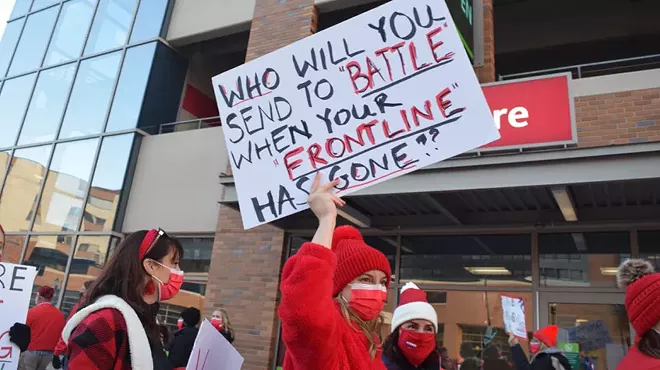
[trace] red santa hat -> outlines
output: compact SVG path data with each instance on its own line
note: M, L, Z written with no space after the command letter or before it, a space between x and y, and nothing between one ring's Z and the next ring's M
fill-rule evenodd
M401 288L400 302L393 314L391 324L391 332L394 332L401 325L408 321L419 319L430 321L434 326L437 334L438 329L437 318L437 313L433 307L428 303L425 292L417 287L414 283L409 282Z

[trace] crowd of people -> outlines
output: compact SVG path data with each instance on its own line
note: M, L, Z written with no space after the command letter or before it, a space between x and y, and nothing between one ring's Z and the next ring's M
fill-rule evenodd
M450 358L447 350L438 346L438 318L436 310L427 300L426 293L413 283L407 283L401 289L399 303L392 315L389 334L383 337L383 310L392 276L389 263L384 254L367 244L358 230L349 226L336 227L337 209L345 202L332 192L335 182L321 186L317 175L307 201L319 224L312 241L303 245L284 265L281 278L281 303L278 309L286 351L283 369L404 370L571 370L571 365L558 346L558 327L554 325L542 328L533 333L528 348L524 348L514 335L509 336L512 359L506 359L496 345L486 346L479 358L468 343L461 346L460 362ZM158 318L159 304L177 295L183 283L183 271L178 267L184 251L179 241L159 229L132 233L121 244L100 275L82 288L80 299L67 318L52 304L54 289L47 286L40 287L25 324L17 323L9 330L10 339L21 349L19 370L44 370L50 363L57 369L64 368L70 370L185 369L199 330L201 312L194 307L183 311L172 337ZM649 262L629 259L619 267L617 278L620 286L626 290L625 305L637 337L633 345L616 370L641 370L660 369L660 304L660 276ZM224 309L213 312L210 322L230 343L234 343L234 332ZM0 260L6 237L0 226Z

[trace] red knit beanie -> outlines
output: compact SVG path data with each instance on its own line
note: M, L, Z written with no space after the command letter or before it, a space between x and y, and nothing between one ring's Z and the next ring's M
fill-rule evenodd
M533 333L533 337L537 339L543 343L548 347L553 348L557 346L558 327L555 325L551 325L540 329Z
M332 248L337 257L337 265L334 276L333 298L335 297L353 280L368 271L375 270L379 270L385 273L387 278L387 286L389 286L391 275L390 265L385 255L381 252L369 246L365 243L361 234L356 228L349 226L341 226L336 228L333 235Z
M52 287L48 286L43 286L39 288L38 292L39 296L40 296L45 299L52 299L54 295L54 290Z
M636 259L632 259L624 262L619 268L617 275L617 281L619 286L626 289L625 300L626 309L631 323L638 337L642 337L657 324L660 322L660 274L654 272L653 266L647 261Z

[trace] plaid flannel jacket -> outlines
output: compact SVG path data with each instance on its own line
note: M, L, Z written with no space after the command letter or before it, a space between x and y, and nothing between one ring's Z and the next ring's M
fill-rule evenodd
M120 311L110 308L97 311L86 317L75 329L70 336L67 353L69 357L68 370L132 370L126 322Z

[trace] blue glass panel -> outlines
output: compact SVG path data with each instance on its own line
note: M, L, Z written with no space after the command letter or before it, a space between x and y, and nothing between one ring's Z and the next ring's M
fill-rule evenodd
M120 199L124 185L126 171L132 149L134 134L127 134L116 136L109 136L104 138L91 186L88 201L84 212L84 216L81 231L111 231L120 205Z
M89 185L89 180L99 138L58 144L55 149L46 180L39 208L36 214L33 230L43 232L76 231L83 213L84 198Z
M93 14L96 0L74 0L64 4L55 29L46 57L44 65L47 66L77 59L81 54Z
M4 77L6 73L19 37L24 22L24 18L8 23L5 29L4 34L0 43L0 78Z
M150 0L150 1L141 1L138 11L130 40L130 44L160 36L161 31L168 4L168 0Z
M57 14L57 6L28 16L27 21L10 67L9 71L9 75L14 75L37 69L41 64L55 21Z
M136 4L136 0L100 0L100 2L85 50L85 55L88 55L104 51L124 45L128 37L129 28L134 14Z
M16 140L24 114L27 108L28 101L35 81L36 74L31 74L6 81L5 82L0 93L0 148L13 146Z
M49 141L54 139L61 120L69 90L75 74L75 64L72 63L67 65L42 71L39 75L37 82L20 136L19 141L20 145Z
M12 19L26 14L30 8L30 6L32 2L32 0L16 0L11 14L9 19Z
M59 3L60 0L34 0L30 11L34 11L45 8L45 7Z
M107 132L121 130L136 127L145 92L156 47L156 42L128 49L123 65L117 90L106 130Z
M68 138L98 133L102 131L113 88L119 67L121 52L113 53L82 61L79 68L60 134L60 138Z

